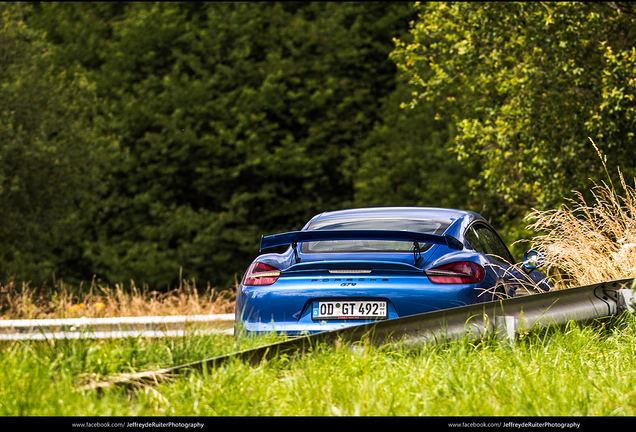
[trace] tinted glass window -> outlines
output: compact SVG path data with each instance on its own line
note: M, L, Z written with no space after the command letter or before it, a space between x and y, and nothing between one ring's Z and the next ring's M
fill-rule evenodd
M469 243L476 251L493 256L496 260L511 263L514 261L510 253L504 243L500 239L498 235L487 226L479 224L475 224L468 229L466 233L466 239Z
M308 227L308 231L315 230L393 230L412 231L433 234L443 234L450 224L449 220L401 218L344 218L342 219L321 220L313 223ZM412 242L402 241L372 240L332 240L328 241L304 242L301 248L302 253L323 252L408 252L414 249ZM425 251L432 245L420 243L420 250Z

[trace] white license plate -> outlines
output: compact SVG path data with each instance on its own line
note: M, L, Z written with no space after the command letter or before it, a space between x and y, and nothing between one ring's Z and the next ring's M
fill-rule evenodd
M318 301L313 303L312 308L312 319L317 320L352 319L386 319L388 315L386 301L345 301L339 300L337 301Z

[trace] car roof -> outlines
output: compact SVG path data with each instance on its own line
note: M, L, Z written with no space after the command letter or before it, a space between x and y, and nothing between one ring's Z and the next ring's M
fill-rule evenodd
M321 220L340 218L359 217L408 217L430 219L445 219L453 221L459 219L467 218L472 220L477 219L483 220L483 217L474 212L463 210L443 208L425 207L375 207L371 208L358 208L324 212L313 217L310 222Z

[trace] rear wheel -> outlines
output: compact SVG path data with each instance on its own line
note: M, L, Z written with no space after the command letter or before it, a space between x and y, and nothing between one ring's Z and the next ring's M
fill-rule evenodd
M508 299L506 298L510 298L509 294L509 290L507 286L502 280L498 281L493 290L492 300L494 301Z
M516 297L520 297L537 294L542 292L544 291L540 290L533 286L529 286L524 284L520 284L516 289L515 294Z

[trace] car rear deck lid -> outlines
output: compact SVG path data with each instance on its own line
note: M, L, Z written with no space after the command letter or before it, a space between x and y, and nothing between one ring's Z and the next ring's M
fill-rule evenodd
M421 273L422 270L410 264L400 262L380 261L314 261L295 264L282 272L287 273L309 271L316 271L320 270L328 272L332 274L369 274L376 270L380 271L387 270L407 272L414 272Z

